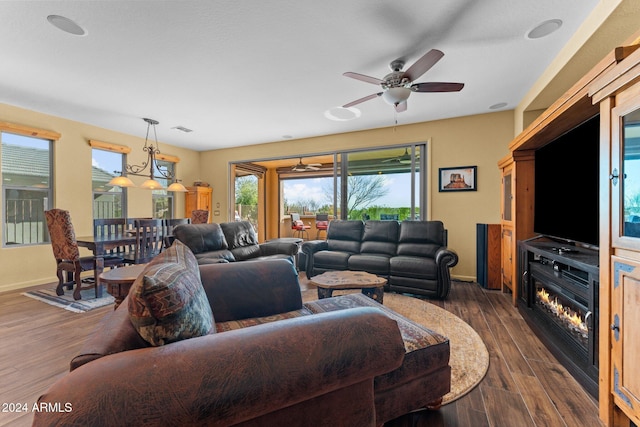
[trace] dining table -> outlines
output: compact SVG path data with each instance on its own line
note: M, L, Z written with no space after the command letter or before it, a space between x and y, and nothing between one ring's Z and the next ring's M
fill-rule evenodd
M136 244L136 235L127 231L126 233L101 236L97 236L91 235L76 237L77 245L80 247L84 247L92 251L95 258L95 263L94 276L97 283L97 293L98 297L102 297L103 286L100 282L100 275L104 269L104 259L109 250L119 247L127 246Z

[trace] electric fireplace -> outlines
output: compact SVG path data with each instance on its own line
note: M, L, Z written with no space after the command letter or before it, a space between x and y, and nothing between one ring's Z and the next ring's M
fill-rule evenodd
M520 312L533 331L554 355L593 397L597 397L598 385L598 251L589 248L561 246L557 242L534 239L536 240L519 242L519 261L518 265L521 279L518 284Z

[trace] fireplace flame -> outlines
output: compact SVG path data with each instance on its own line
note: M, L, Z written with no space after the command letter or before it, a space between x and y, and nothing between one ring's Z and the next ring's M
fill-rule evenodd
M558 317L578 330L582 334L588 334L588 328L582 316L577 312L567 307L565 307L559 302L557 298L552 298L549 293L549 292L542 288L536 292L536 293L539 300Z

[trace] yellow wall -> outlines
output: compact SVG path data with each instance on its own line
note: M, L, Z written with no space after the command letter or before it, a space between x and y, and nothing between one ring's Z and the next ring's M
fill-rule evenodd
M430 141L431 166L429 206L430 218L442 220L449 231L449 246L459 254L460 262L453 270L454 277L474 281L476 272L475 223L499 223L500 177L496 162L507 154L507 146L513 135L513 111L500 112L380 129L204 152L200 153L161 144L161 151L180 157L177 173L187 185L200 178L213 186L213 209L221 214L213 216L213 222L223 222L232 218L233 208L229 191L229 162L236 161L287 157L293 152L301 154L317 153L338 150ZM91 153L87 140L94 139L126 145L133 149L128 158L129 163L139 164L145 158L142 149L143 139L48 115L0 104L0 120L58 132L63 135L55 147L55 206L70 210L77 235L92 234ZM49 245L0 249L0 264L3 274L0 278L0 292L55 281L55 264ZM478 166L478 188L476 192L438 193L438 167ZM151 216L151 193L134 187L130 189L128 217ZM176 217L184 216L184 197L178 193ZM272 179L268 192L277 192L277 186ZM278 223L270 217L269 228L273 228ZM132 177L138 185L143 178Z
M474 280L476 271L476 236L475 223L500 223L500 173L497 167L498 160L508 154L507 146L514 134L513 110L494 113L463 117L409 125L342 134L209 151L201 153L201 178L213 185L213 207L219 206L220 216L213 216L214 223L228 220L233 212L233 204L230 200L229 187L229 162L271 159L281 157L289 157L292 153L304 155L349 149L411 143L430 140L431 161L430 192L430 218L442 220L449 231L449 246L458 253L461 262L451 271L455 277L465 280ZM478 166L478 192L438 193L438 167ZM268 227L274 227L278 220L268 218ZM274 191L274 184L270 183L270 191ZM268 230L268 234L272 234L274 230Z
M62 137L55 144L54 155L54 207L70 210L77 236L92 234L92 152L87 140L92 139L129 146L132 150L128 157L128 162L138 164L147 159L142 149L144 139L65 119L18 108L0 103L0 120L4 121L60 133ZM55 281L55 262L50 245L27 246L29 247L0 248L0 292ZM164 144L160 141L161 153L178 156L181 160L177 167L178 176L187 184L197 179L199 171L199 153L192 151ZM129 190L128 205L128 217L147 217L152 215L151 191L133 188ZM176 217L184 217L184 195L176 192ZM140 177L131 177L137 185L145 179ZM140 120L141 134L145 131L145 124Z

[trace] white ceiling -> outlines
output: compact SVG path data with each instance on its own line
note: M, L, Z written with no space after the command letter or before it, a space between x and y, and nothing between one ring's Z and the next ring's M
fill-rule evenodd
M507 103L502 109L513 109L592 10L599 0L459 0L437 1L401 0L346 0L87 1L0 1L0 102L58 116L133 135L144 137L146 125L140 118L149 117L158 120L158 140L198 151L283 140L285 135L302 138L403 124L489 112L492 104ZM342 76L347 70L383 79L389 71L388 63L397 58L406 59L405 69L433 47L444 52L445 57L417 81L465 82L465 88L459 93L411 93L407 112L397 113L379 97L358 105L362 117L349 121L328 121L323 112L381 90L376 86ZM69 17L87 31L83 37L61 32L46 20L52 14ZM527 39L526 32L548 19L562 19L562 28L544 39ZM176 126L191 128L191 134L171 129Z

